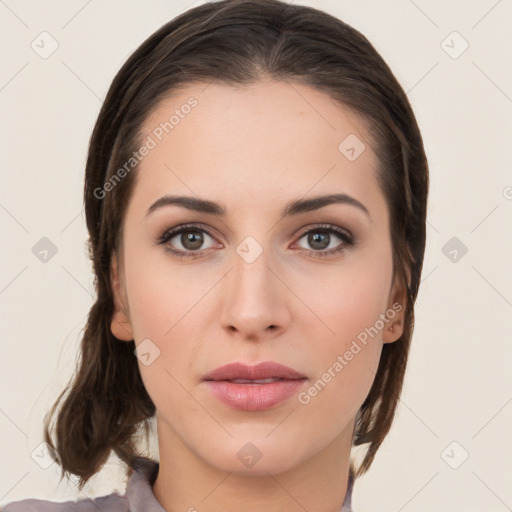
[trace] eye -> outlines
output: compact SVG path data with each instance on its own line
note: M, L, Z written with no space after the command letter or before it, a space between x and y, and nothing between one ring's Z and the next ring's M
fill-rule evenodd
M314 250L306 250L307 255L322 257L329 256L335 254L340 253L355 245L355 239L347 230L330 225L322 225L309 230L302 234L299 241L305 238L307 244ZM334 243L337 241L332 238L342 240L342 243Z
M182 258L195 257L194 252L199 254L203 251L211 247L211 246L204 247L205 240L214 238L209 231L196 225L184 225L177 228L171 229L165 232L158 240L158 244L165 244L168 251Z
M157 240L157 244L161 245L165 245L165 250L182 259L193 258L201 256L202 252L214 246L213 245L203 246L209 239L214 240L215 238L206 228L193 224L189 224L170 229L164 232ZM351 233L344 229L331 225L321 225L302 233L299 240L306 239L306 243L313 249L302 248L304 253L316 257L326 257L340 253L355 245L355 238ZM341 242L336 243L336 239L341 240Z

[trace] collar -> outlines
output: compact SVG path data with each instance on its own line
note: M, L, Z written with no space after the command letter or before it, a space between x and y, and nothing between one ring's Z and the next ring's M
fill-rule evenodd
M150 459L142 458L138 458L134 466L134 470L128 481L126 491L126 496L128 500L130 512L166 512L157 500L153 492L152 488L157 476L159 468L159 463Z

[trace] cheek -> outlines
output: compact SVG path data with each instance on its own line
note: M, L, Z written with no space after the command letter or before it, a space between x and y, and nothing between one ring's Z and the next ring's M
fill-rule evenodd
M193 271L191 266L180 268L153 249L145 254L133 249L126 261L125 273L127 294L129 301L130 319L136 344L144 347L144 353L149 352L151 363L147 365L139 357L139 366L144 385L157 406L168 400L177 403L183 402L184 408L189 397L178 384L185 384L184 380L191 375L198 348L198 333L204 331L205 325L199 320L207 302L201 299L214 286L216 279L211 276L199 274Z
M378 289L374 282L363 286L360 281L357 286L344 289L334 288L327 290L317 296L310 299L316 303L316 311L321 311L324 323L321 327L324 333L321 337L316 337L319 341L317 346L319 366L317 371L344 376L337 381L340 386L350 385L360 383L364 387L376 371L382 347L382 331L386 324L381 319L385 312L383 305L384 288ZM325 379L329 378L326 374Z
M362 263L358 265L348 265L342 268L334 269L319 282L310 281L302 291L303 296L307 297L306 304L317 316L316 324L318 328L322 330L322 337L332 349L341 350L345 344L373 327L379 319L381 314L385 314L387 305L391 272L391 267L386 269L387 264L383 261L380 267Z
M311 297L312 304L316 304L316 311L322 311L322 319L329 328L315 320L316 329L320 328L325 334L314 337L317 341L312 359L314 363L315 373L308 388L298 398L300 403L310 410L322 411L326 418L328 414L331 419L324 427L326 435L335 435L340 425L344 425L355 415L369 393L377 372L382 350L382 326L379 322L380 315L386 311L382 307L383 287L377 292L374 282L362 287L362 279L356 286L343 289L333 286Z
M316 313L317 317L312 316L309 323L310 337L318 340L315 351L316 365L316 378L320 380L317 387L322 389L322 398L318 401L325 401L325 407L341 399L352 404L354 411L357 410L369 391L377 371L382 349L382 333L393 316L386 312L391 272L391 258L381 253L381 261L377 262L370 258L365 261L361 258L357 263L332 270L332 275L322 279L318 287L310 287L307 295L309 308Z
M130 317L136 342L146 337L161 341L191 306L188 304L197 299L198 288L197 283L187 282L187 274L174 263L170 262L170 256L166 256L162 247L152 247L143 249L134 244L129 246L127 242L127 249L125 253L125 268L126 290L129 305Z

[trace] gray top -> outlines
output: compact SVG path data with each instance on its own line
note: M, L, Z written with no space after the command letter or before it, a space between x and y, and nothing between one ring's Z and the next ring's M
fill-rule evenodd
M152 488L158 473L159 463L148 459L140 461L140 467L134 470L128 481L125 494L120 496L117 492L105 496L92 499L82 499L78 501L57 502L35 499L28 499L12 502L0 508L0 512L125 512L166 512L154 496ZM340 512L352 512L351 501L354 478L350 471L346 496Z

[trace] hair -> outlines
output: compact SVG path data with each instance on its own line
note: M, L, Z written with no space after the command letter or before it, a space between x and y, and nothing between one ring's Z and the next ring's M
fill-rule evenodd
M352 446L367 445L363 461L356 467L351 460L351 470L357 478L368 470L393 421L401 392L414 324L414 307L419 285L425 248L427 199L429 182L427 161L419 128L406 94L388 66L366 37L343 21L315 8L289 4L280 0L222 0L203 4L186 11L164 25L142 43L118 71L108 91L91 136L85 170L84 198L87 227L89 232L88 249L94 272L97 298L90 311L81 342L80 357L73 377L44 418L44 437L51 454L61 467L62 474L77 475L79 490L104 465L112 451L127 465L127 474L131 474L146 457L137 451L136 433L147 432L156 409L143 384L134 352L135 343L117 340L110 329L114 305L110 274L112 259L119 255L124 214L134 186L136 170L127 174L107 193L97 193L130 158L141 142L141 126L162 100L188 85L214 82L235 87L269 79L308 85L326 94L356 114L366 133L367 140L378 158L377 179L389 207L394 279L398 279L406 300L402 335L396 342L384 344L374 382L356 417ZM59 410L54 426L50 421Z

